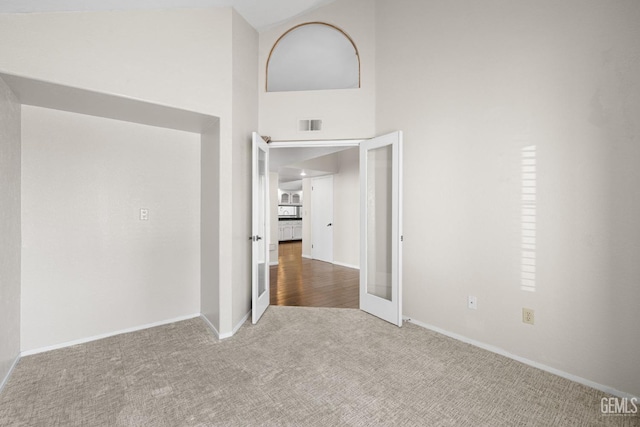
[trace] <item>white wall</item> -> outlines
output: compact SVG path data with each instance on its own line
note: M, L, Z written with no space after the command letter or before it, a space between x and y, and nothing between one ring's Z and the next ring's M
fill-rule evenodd
M304 178L302 181L302 191L303 195L302 218L303 235L302 242L302 257L311 258L311 223L312 219L311 202L311 178Z
M359 149L355 147L335 154L339 169L338 173L334 174L334 224L333 228L334 234L334 263L354 268L359 268L360 233L359 168Z
M0 388L20 352L20 329L21 235L21 115L20 106L16 98L4 81L0 78L0 234L1 238L0 251Z
M219 117L227 117L231 107L231 8L213 8L209 9L190 9L18 14L0 14L0 69L11 73L101 92L123 95L148 101L206 113Z
M255 86L257 35L229 7L223 8L27 14L0 14L0 70L15 74L101 92L120 95L209 114L220 118L216 150L204 163L215 168L216 204L208 207L217 209L215 230L218 248L205 254L217 256L209 271L220 285L218 289L208 289L217 295L218 308L207 307L207 315L217 314L215 325L220 333L231 333L235 313L246 305L246 256L234 260L232 244L237 235L250 233L243 217L239 225L234 225L234 180L242 180L246 160L244 148L234 147L235 142L243 138L242 133L257 128ZM246 206L247 194L243 191L236 196L237 204ZM242 245L236 244L238 251L245 253ZM239 295L234 297L237 282Z
M640 343L636 328L640 297L640 193L637 186L640 181L640 43L640 2L615 0L604 3L594 0L519 2L500 0L479 3L464 1L377 0L376 9L377 134L402 129L405 137L404 154L404 315L623 392L640 395ZM535 144L538 153L537 278L535 293L520 290L520 243L521 147ZM535 309L535 326L521 323L522 307ZM467 294L478 297L478 310L466 309Z
M278 258L279 254L279 236L278 213L278 182L279 174L276 172L269 172L270 200L270 245L273 245L274 250L270 250L270 264L277 264L279 260Z
M200 166L201 171L200 216L200 257L201 261L200 312L211 324L216 330L220 331L220 284L219 280L220 270L220 240L219 236L220 212L219 166L220 162L220 126L217 122L214 126L202 133L201 137Z
M260 33L259 79L260 97L260 133L269 136L274 140L341 139L370 137L374 135L375 117L375 78L374 11L369 0L342 0L320 8L312 12ZM297 24L319 20L334 25L344 30L353 40L359 50L361 63L361 88L356 89L291 92L265 92L265 86L267 58L276 40L285 32ZM319 118L323 120L323 130L319 132L305 133L298 132L298 119Z
M242 320L251 310L251 243L248 239L251 233L252 184L251 180L252 154L252 132L258 129L258 85L256 73L257 67L258 33L234 10L232 23L233 31L233 108L232 112L233 126L233 176L232 180L233 184L232 202L233 206L233 234L232 247L233 257L232 326L237 327Z
M359 268L360 205L359 200L359 148L352 148L340 152L318 158L318 164L322 164L325 169L335 169L337 173L333 175L334 219L333 234L333 255L334 263L353 268ZM306 257L311 257L311 219L312 215L311 204L311 178L302 179L304 197L303 198L303 229L302 254ZM315 159L308 162L314 163Z
M200 136L195 134L35 107L22 106L22 226L23 240L22 263L22 319L21 346L23 351L45 347L169 319L196 314L200 309ZM149 208L149 221L139 221L139 208Z

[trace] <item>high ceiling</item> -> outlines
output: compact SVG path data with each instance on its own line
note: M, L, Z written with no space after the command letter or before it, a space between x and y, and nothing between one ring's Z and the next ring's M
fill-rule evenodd
M233 7L255 28L259 31L267 29L273 26L332 2L336 0L0 0L0 13L38 13L125 10L158 9L176 9L222 7ZM289 149L274 150L272 161L272 169L280 173L280 179L283 183L290 182L295 185L300 185L300 174L304 169L308 177L318 176L333 172L313 168L313 164L308 164L304 162L327 155L345 148L331 149L324 148L310 149Z
M255 28L260 31L299 15L300 15L336 0L89 0L0 0L0 13L64 12L69 11L94 11L117 10L146 9L195 8L217 7L232 6Z

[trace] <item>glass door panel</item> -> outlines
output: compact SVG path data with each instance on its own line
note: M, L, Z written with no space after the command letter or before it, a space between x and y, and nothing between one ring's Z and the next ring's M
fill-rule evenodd
M253 149L252 196L253 203L252 212L252 323L256 323L269 305L270 298L269 289L269 215L268 146L259 134L253 133Z
M388 145L367 151L367 170L368 168L367 184L367 293L390 301L392 297L392 253L391 249L392 211L391 201L392 181L392 146Z
M401 180L402 152L402 132L390 134L364 141L360 145L361 239L360 294L360 308L372 314L397 325L402 326L402 281L401 277L402 251L402 184Z

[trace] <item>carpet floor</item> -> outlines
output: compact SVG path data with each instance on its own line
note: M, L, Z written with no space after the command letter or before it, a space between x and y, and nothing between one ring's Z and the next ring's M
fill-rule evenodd
M397 426L542 426L639 425L640 417L602 416L599 403L604 393L408 323L399 328L354 309L270 307L258 325L245 324L234 337L219 342L201 319L197 318L22 358L0 396L0 426Z

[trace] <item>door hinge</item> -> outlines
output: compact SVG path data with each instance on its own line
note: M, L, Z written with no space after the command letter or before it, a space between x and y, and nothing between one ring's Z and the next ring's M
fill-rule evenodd
M401 242L403 242L403 235L401 235L400 238Z

